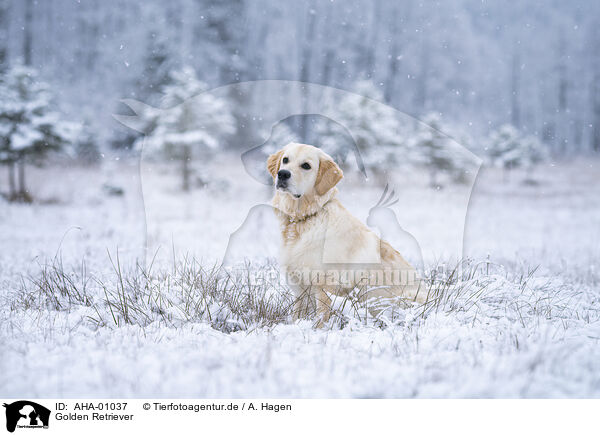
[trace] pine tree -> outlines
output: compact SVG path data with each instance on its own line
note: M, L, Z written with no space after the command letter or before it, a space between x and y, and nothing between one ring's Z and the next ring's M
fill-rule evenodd
M25 169L26 163L42 164L48 153L59 150L72 141L77 132L77 125L62 120L52 101L52 97L46 84L37 80L37 74L34 69L20 65L15 65L7 70L0 78L0 162L9 165L9 200L30 202L32 198L26 186ZM18 170L18 184L15 180L15 165Z
M316 127L316 133L319 141L324 149L340 162L344 162L353 148L352 140L346 132L346 128L352 135L366 167L372 169L384 169L398 163L396 157L401 154L406 144L402 139L403 135L399 133L401 124L394 109L378 102L383 100L383 93L370 80L356 82L353 88L354 93L349 93L339 101L332 101L325 109L326 113L330 114L333 122L326 120L318 121Z
M170 74L175 64L171 58L169 47L166 42L157 31L150 31L148 35L146 51L143 61L143 70L140 76L137 80L138 96L139 99L149 104L157 103L161 95L161 89L170 83L171 78Z
M439 116L435 113L430 113L424 117L423 123L418 124L413 139L413 147L415 158L428 168L430 176L430 186L434 188L438 188L442 186L439 176L442 171L459 179L465 162L462 157L462 154L453 152L454 148L450 146L451 139L440 131L444 127Z
M162 97L162 89L171 82L171 74L176 63L168 42L154 26L147 34L146 41L146 47L142 61L143 68L139 76L135 78L134 86L136 90L133 94L137 101L150 105L159 105ZM140 131L150 131L154 128L153 124L156 120L152 117L158 113L149 108L144 110L143 119L146 125L140 125L135 129L118 127L114 130L111 140L111 146L116 149L131 149L144 138Z
M147 135L145 143L146 151L150 153L158 153L172 160L177 160L181 163L182 187L185 191L190 190L190 181L192 173L192 160L200 158L209 158L214 151L221 145L224 140L236 132L236 126L228 102L206 91L208 87L197 78L195 71L189 67L185 67L181 70L173 72L171 76L171 82L163 87L163 106L167 108L159 112L153 111L148 115L155 125Z
M546 150L541 142L534 136L523 136L516 128L509 124L504 124L490 134L487 149L490 162L493 166L501 167L505 172L505 180L510 170L520 167L526 168L530 174L535 165L546 159L547 155Z
M488 153L491 163L506 170L510 170L518 166L522 157L522 153L520 141L520 134L516 128L509 124L505 124L500 127L491 133L489 138Z
M545 146L536 136L530 135L523 138L523 147L524 147L526 156L525 167L527 173L526 176L525 183L532 184L536 184L533 175L534 170L537 165L548 159L549 155Z

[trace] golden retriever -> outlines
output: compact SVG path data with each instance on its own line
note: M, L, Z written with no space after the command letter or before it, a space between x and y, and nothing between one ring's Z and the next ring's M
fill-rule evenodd
M330 319L331 301L329 294L344 295L358 288L361 300L366 301L376 297L378 302L371 307L375 313L381 312L382 302L425 302L425 296L414 268L395 250L345 209L336 196L338 192L336 186L343 177L343 172L330 156L316 147L304 144L290 143L267 159L267 168L273 179L276 190L272 201L272 205L279 220L282 238L281 255L282 268L296 297L293 314L294 320L308 314L310 302L315 302L319 328Z

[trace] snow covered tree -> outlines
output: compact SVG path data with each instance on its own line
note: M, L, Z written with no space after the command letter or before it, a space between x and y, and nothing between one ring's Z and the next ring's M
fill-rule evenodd
M523 156L523 150L521 149L520 134L516 128L509 124L505 124L490 134L487 151L491 164L502 168L506 170L510 170L518 166Z
M385 92L385 101L420 116L435 108L457 123L468 124L471 135L485 131L488 122L504 122L508 114L511 123L524 131L539 131L546 136L547 145L564 144L564 152L600 149L600 49L600 34L595 18L600 12L599 1L522 3L506 8L502 2L460 2L460 8L452 2L438 2L435 7L407 1L339 2L303 1L291 5L271 0L252 2L245 0L220 1L212 0L78 2L51 0L0 0L0 66L14 61L16 57L27 58L61 89L61 99L67 104L95 114L113 112L112 102L126 95L153 104L144 92L153 92L164 77L164 55L178 64L191 63L210 87L250 80L273 79L300 80L348 90L356 80L367 78ZM256 97L233 92L228 98L238 122L238 146L249 143L247 132L255 136L252 122L244 122L245 108ZM98 116L93 125L101 139L107 130ZM478 26L472 25L483 14L491 18ZM309 122L304 124L309 139L314 132ZM130 137L119 137L114 144L128 143ZM305 98L301 93L285 98Z
M402 148L406 146L399 131L401 124L394 109L378 102L383 100L383 93L370 80L356 82L353 88L353 93L349 93L339 101L331 101L325 112L331 114L332 122L323 119L316 124L315 131L322 148L326 149L334 158L343 163L353 148L353 144L345 129L351 132L364 162L365 166L371 170L385 168L397 163L396 156L402 153Z
M199 158L209 158L214 151L218 149L221 143L236 132L236 125L227 101L208 92L206 84L198 79L194 70L189 67L185 67L179 71L174 71L171 75L171 82L163 87L163 102L164 110L156 111L146 111L148 120L152 125L151 131L147 132L145 143L146 152L153 153L158 153L172 160L178 160L181 164L182 188L186 191L190 189L190 181L192 173L192 161Z
M523 136L513 125L506 124L501 126L490 134L487 149L490 162L493 166L501 167L505 172L505 178L510 170L520 167L526 168L530 172L534 166L544 160L547 156L546 150L541 142L534 136Z
M151 30L148 34L146 51L143 61L143 71L136 81L137 87L139 89L137 97L149 104L154 104L159 97L163 87L170 83L171 78L170 73L174 66L174 62L171 57L170 51L167 43L156 30Z
M30 202L32 198L26 186L25 171L26 163L41 164L49 152L59 150L72 141L77 131L77 125L63 120L52 102L51 95L46 84L37 80L37 75L34 69L20 65L15 65L0 76L0 162L9 166L9 200ZM15 178L15 165L18 170L18 187Z
M140 74L135 78L134 85L136 90L133 94L136 99L150 105L160 105L163 87L171 83L171 73L175 68L176 61L173 57L172 50L169 46L167 38L163 37L154 25L147 35L146 48L142 62L143 68ZM143 109L143 115L141 119L146 125L139 125L137 129L125 128L121 126L114 129L111 140L112 147L116 149L128 149L135 146L137 142L143 139L142 131L149 131L153 130L158 113L149 106Z
M417 125L412 141L413 147L412 147L414 159L423 164L428 168L430 176L430 187L438 188L442 186L439 175L443 172L449 175L457 181L463 180L464 168L467 163L463 155L454 147L450 146L451 138L440 131L446 127L444 127L438 114L434 113L430 113L424 117L423 122Z
M535 136L529 135L523 138L523 145L526 157L524 164L527 173L525 183L534 184L536 183L533 177L533 170L538 164L548 159L549 155L547 149L541 141Z

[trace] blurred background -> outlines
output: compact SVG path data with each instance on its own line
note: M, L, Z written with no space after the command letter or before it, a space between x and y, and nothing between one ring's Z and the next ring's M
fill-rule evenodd
M600 4L595 0L516 2L461 0L447 2L377 1L305 1L301 2L185 0L136 2L121 0L0 0L0 71L2 92L0 160L16 175L3 190L7 195L24 200L26 187L19 193L18 167L20 162L41 164L50 150L67 150L70 156L91 164L110 152L134 149L141 135L117 123L111 114L132 114L119 101L128 97L156 107L174 105L207 89L243 81L273 79L299 80L358 92L435 126L481 156L510 168L551 156L555 158L600 151L600 32L597 27ZM246 149L263 133L244 129L243 104L231 94L221 110L231 126L220 131L219 148ZM289 124L293 133L305 142L323 135L323 127L302 118ZM341 117L348 122L359 122L370 114L354 111ZM211 109L195 108L199 116ZM386 142L375 134L371 141ZM151 121L145 132L155 129Z
M369 194L374 204L387 182L417 189L410 209L432 217L428 190L447 189L444 197L465 207L477 170L476 155L484 164L472 206L481 198L501 198L493 207L482 206L481 230L491 237L479 238L482 252L495 240L507 240L505 228L515 228L512 243L519 245L524 224L529 235L556 222L555 207L539 212L539 198L554 198L561 186L572 186L569 195L582 198L591 207L596 180L593 156L600 152L600 32L597 27L600 3L594 0L521 2L458 0L449 2L373 1L304 1L300 2L184 0L167 1L0 0L0 192L6 203L74 204L81 200L101 202L106 198L125 198L129 208L123 213L140 223L152 203L147 193L159 192L156 207L162 211L189 207L195 194L213 196L244 187L246 193L238 195L254 202L268 200L269 190L244 182L238 188L226 174L245 170L257 180L270 184L263 167L266 155L291 140L314 143L333 155L351 179L357 149L369 176L375 175ZM149 182L144 205L138 165L143 147L148 176L166 176ZM233 167L243 152L265 144L244 168ZM412 217L411 232L431 234L418 213ZM538 208L533 219L514 220L524 207ZM285 80L274 86L245 86L244 81ZM192 208L177 224L194 220L200 211ZM14 209L7 221L23 222L21 209ZM515 196L523 196L525 203L504 207ZM169 198L180 198L182 206L165 207ZM103 223L114 228L124 220L113 217ZM565 222L572 222L572 209L565 203ZM472 152L474 157L457 151L456 142ZM450 187L461 190L460 201L452 197ZM458 212L455 226L461 227L466 216ZM322 92L318 85L345 92ZM565 231L558 230L555 241L564 240ZM530 229L529 222L548 222ZM285 120L272 116L283 112Z

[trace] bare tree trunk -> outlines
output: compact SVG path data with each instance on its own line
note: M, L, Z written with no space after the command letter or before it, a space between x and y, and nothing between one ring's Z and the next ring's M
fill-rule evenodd
M182 189L186 192L190 190L190 186L191 170L190 166L191 160L191 149L190 145L183 145L182 168Z
M8 22L9 6L7 0L0 0L0 72L7 68L8 60L8 37L9 39Z
M25 202L31 202L31 197L26 186L25 169L25 157L21 156L17 161L18 177L18 183L19 183L17 195L17 200Z
M593 126L592 130L591 137L592 148L594 152L600 152L600 89L600 74L596 74L593 93Z
M91 73L93 71L97 56L97 47L99 35L98 10L98 2L81 2L77 10L77 25L79 37L81 41L77 48L78 53L78 57L85 70Z
M600 54L598 54L598 50L595 50L590 63L593 71L590 86L590 100L592 126L592 130L590 136L590 143L591 147L594 152L600 152ZM600 32L597 27L592 29L590 36L590 41L592 42L592 46L597 46L597 43L600 42Z
M16 195L15 176L15 172L14 168L15 164L12 160L8 164L8 182L9 190L8 197L11 201Z
M370 31L370 37L367 47L366 59L365 63L366 77L370 79L372 78L375 68L375 59L377 43L379 39L379 35L381 19L381 0L374 0L373 6L374 8Z
M328 2L323 33L324 43L325 47L321 73L321 83L326 86L331 85L332 69L334 62L334 51L332 39L334 36L331 31L332 25L333 6L332 3Z
M511 122L516 128L520 128L521 125L520 112L520 54L516 45L516 43L513 49L513 53L511 77Z
M416 100L417 114L422 115L424 112L427 104L427 100L429 67L430 58L428 37L425 32L423 32L421 45L420 68L416 89Z
M591 99L591 108L592 130L590 139L591 143L591 147L594 152L600 152L600 55L596 50L591 63L593 72L591 83L590 95ZM595 27L592 32L591 39L594 44L600 41L600 33Z
M167 24L171 31L172 43L171 47L176 51L175 56L179 62L182 57L182 21L181 2L177 0L175 1L167 2L166 18Z
M32 62L32 36L33 28L32 30L33 12L33 0L25 0L25 7L24 28L23 51L23 57L25 65L30 66Z
M46 0L46 27L45 50L45 62L47 66L49 65L54 58L54 54L53 52L55 35L54 32L54 7L53 0Z
M302 43L303 47L301 51L300 68L300 74L299 79L301 82L308 83L310 79L310 67L312 59L313 47L315 28L315 16L316 14L314 10L315 5L312 1L307 13L307 20L305 36ZM308 134L307 120L307 116L299 116L299 134L302 141L306 142ZM307 95L308 91L308 87L301 96L303 109L305 114L309 96Z
M19 182L18 192L20 195L26 192L25 175L25 166L24 159L22 156L18 161L18 184Z
M391 14L390 33L392 42L388 67L388 74L384 94L384 98L387 103L392 103L396 88L396 82L399 66L399 43L401 35L398 28L398 22L399 18L398 11L399 6L394 2L391 3L392 10Z
M435 168L431 163L430 174L430 188L436 189L439 186L438 181L438 173L437 168Z
M567 77L566 52L566 44L564 34L562 30L559 38L558 81L558 114L559 118L557 123L558 125L557 139L559 152L565 154L568 141L567 128L568 123L567 116L567 108L568 104L567 99L568 86Z

